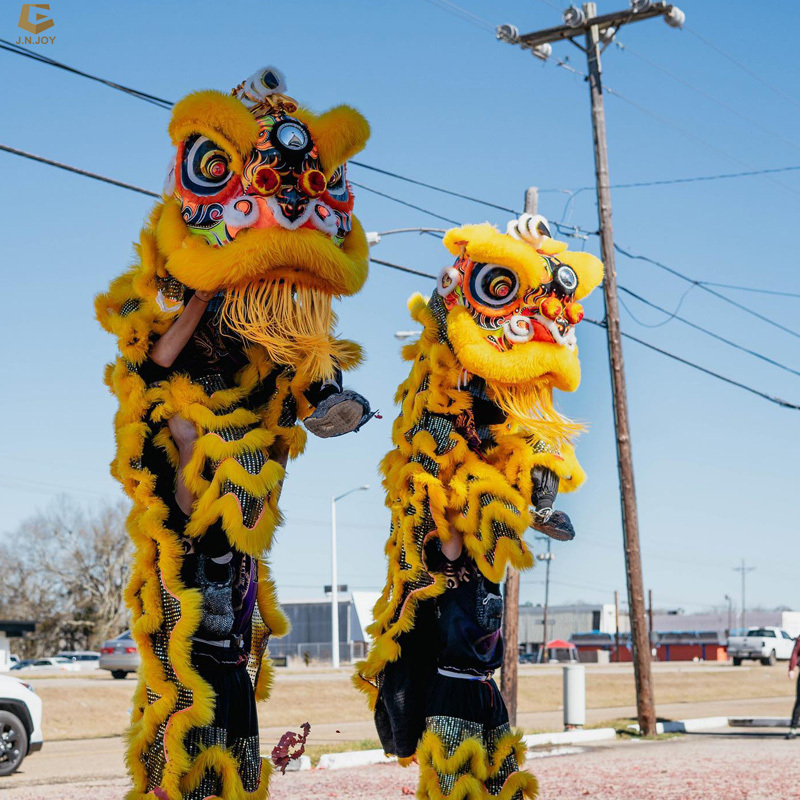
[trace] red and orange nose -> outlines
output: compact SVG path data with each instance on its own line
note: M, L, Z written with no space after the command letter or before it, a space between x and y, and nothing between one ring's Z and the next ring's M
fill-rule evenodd
M267 197L277 194L281 187L282 183L281 175L273 168L266 166L261 166L254 173L252 187L257 194ZM315 198L323 194L327 187L327 181L323 172L316 169L308 169L300 175L298 182L299 189L308 197Z

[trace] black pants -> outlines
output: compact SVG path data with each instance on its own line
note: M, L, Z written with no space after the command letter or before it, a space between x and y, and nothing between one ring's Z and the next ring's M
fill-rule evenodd
M792 714L791 723L791 727L794 728L800 727L800 674L798 674L798 679L796 693L796 699Z

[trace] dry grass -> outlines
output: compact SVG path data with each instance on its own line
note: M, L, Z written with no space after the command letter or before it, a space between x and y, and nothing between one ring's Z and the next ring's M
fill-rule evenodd
M51 740L121 735L126 727L135 682L130 678L125 681L98 680L89 685L72 686L68 679L36 687L44 703L44 736ZM347 669L338 674L309 672L307 681L301 676L279 674L271 700L258 706L262 726L295 728L303 721L335 723L366 721L371 719L364 697L350 686ZM786 679L786 666L779 664L774 669L760 666L712 670L700 665L687 664L683 671L665 671L656 667L654 678L656 703L695 702L731 699L781 697L789 695L793 688ZM629 670L590 667L586 674L587 704L588 708L610 708L633 706L635 698L632 674ZM520 712L554 711L560 708L562 701L562 680L559 672L525 669L520 674L518 708Z

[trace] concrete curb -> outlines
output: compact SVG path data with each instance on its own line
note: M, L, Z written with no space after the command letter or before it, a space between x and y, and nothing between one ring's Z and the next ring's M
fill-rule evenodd
M375 749L373 750L353 751L323 754L318 763L316 769L339 769L382 764L394 763L397 759L394 757L387 757L382 749Z
M674 721L663 723L657 723L656 730L657 734L670 733L688 733L709 730L729 726L729 717L708 717L685 720ZM638 732L641 727L637 724L629 725L627 729Z
M789 718L766 717L707 717L661 723L657 723L657 733L692 733L726 727L788 727L790 722ZM600 728L525 735L522 739L529 751L536 748L569 745L578 745L584 743L616 740L617 736L616 730L612 728ZM394 763L397 759L393 757L387 757L381 749L323 754L316 769L340 769ZM304 755L302 764L293 765L288 768L305 770L310 768L310 763ZM639 724L627 726L630 731L639 731ZM565 747L559 754L578 751Z
M558 732L526 735L523 740L529 750L535 747L553 745L566 745L617 739L616 731L612 728L600 728L596 729L586 729Z
M729 717L728 724L732 727L772 727L789 728L791 723L790 717L783 718L773 717Z

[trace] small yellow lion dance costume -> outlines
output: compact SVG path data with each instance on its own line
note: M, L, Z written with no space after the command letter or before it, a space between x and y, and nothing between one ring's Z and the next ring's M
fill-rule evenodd
M317 116L286 96L283 75L265 67L228 95L208 90L189 95L175 106L168 131L178 151L163 193L140 236L135 264L96 299L97 318L117 338L121 355L106 371L106 382L120 402L115 421L117 453L111 468L134 504L127 524L136 552L126 596L141 662L128 741L127 763L134 784L127 799L198 800L215 797L258 800L267 796L270 766L260 758L255 702L269 696L272 674L266 643L287 630L265 559L280 518L278 501L286 460L303 452L306 435L296 420L326 437L357 428L370 414L365 400L339 386L340 371L359 363L360 347L333 336L332 298L357 293L367 277L367 243L352 209L352 195L345 176L346 160L362 149L370 133L365 119L344 105ZM169 370L151 360L152 347L199 301L200 293L211 298L188 342ZM186 462L170 425L179 420L193 432ZM195 497L190 513L175 505L178 478Z
M402 355L414 365L395 397L402 410L393 427L394 448L381 463L393 525L386 547L389 569L385 589L374 610L373 644L366 660L358 665L355 684L368 695L384 749L407 763L416 755L420 766L419 798L467 800L532 798L537 790L535 777L519 768L526 752L519 733L510 730L504 704L490 675L502 662L500 583L509 564L520 570L533 566L533 558L522 536L531 525L561 540L575 536L567 516L552 509L558 490L571 491L585 479L570 443L580 428L553 409L552 389L575 391L581 378L573 329L584 314L579 302L602 281L602 265L593 255L567 252L565 245L550 238L546 219L524 215L502 234L486 223L449 230L443 243L458 260L440 274L437 290L428 302L417 294L409 302L412 317L424 327L419 340L405 347ZM462 554L452 561L443 550L456 534L463 540Z

